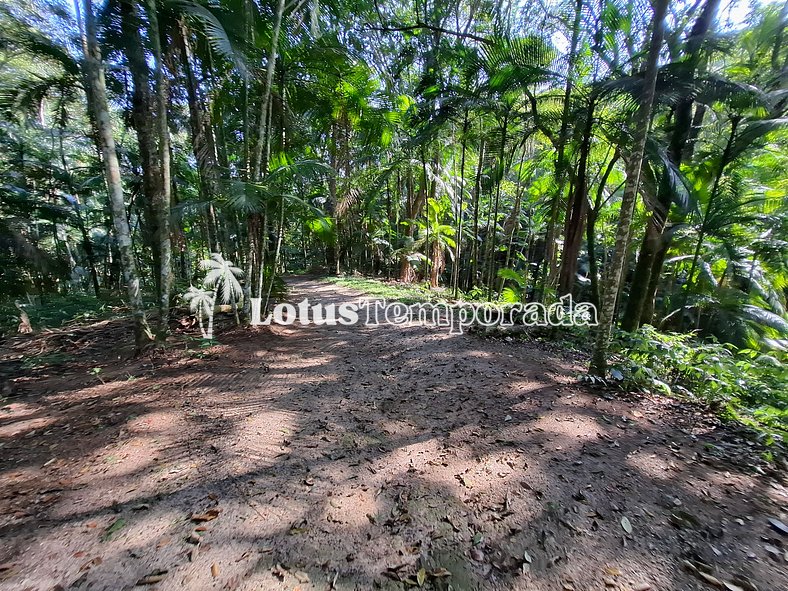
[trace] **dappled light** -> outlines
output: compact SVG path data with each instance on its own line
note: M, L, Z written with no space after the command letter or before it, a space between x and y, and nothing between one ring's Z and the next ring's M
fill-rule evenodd
M2 583L10 588L49 588L81 579L107 589L130 585L161 570L161 588L204 588L215 583L232 588L402 588L424 568L435 588L553 589L568 585L591 589L611 581L621 588L682 588L696 579L681 563L698 552L729 578L739 574L764 589L785 572L760 551L760 537L770 535L764 516L771 502L785 503L785 488L759 480L747 466L710 452L726 434L712 430L695 437L675 426L684 414L679 404L646 397L624 402L566 379L578 368L539 349L465 335L448 337L428 328L380 326L359 331L310 326L226 335L224 345L207 349L201 360L173 359L145 372L143 360L124 367L138 377L92 385L90 377L49 376L17 406L4 409L4 425L20 435L4 438L2 471L3 533L11 563ZM315 281L293 280L292 298L316 291ZM333 287L320 290L325 301L344 301L353 295ZM35 414L47 421L33 439L24 437ZM725 559L724 565L713 558L709 543Z
M788 0L27 0L0 6L0 591L785 591L788 582Z

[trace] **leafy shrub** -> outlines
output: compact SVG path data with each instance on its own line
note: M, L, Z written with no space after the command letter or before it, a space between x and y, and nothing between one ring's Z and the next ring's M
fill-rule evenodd
M699 341L693 333L662 333L647 324L634 333L618 332L615 336L614 344L616 355L611 366L611 376L626 388L660 392L691 399L702 400L718 410L723 410L745 422L788 432L788 393L785 386L788 382L788 370L784 352L769 354L749 349L736 349L733 345Z

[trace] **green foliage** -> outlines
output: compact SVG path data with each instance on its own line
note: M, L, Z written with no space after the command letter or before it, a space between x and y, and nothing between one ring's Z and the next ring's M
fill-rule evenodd
M345 276L343 277L327 277L326 280L343 287L360 291L373 297L410 304L431 301L434 294L425 286L417 284L405 284L353 276Z
M99 320L123 313L120 300L102 300L86 294L77 293L66 295L49 294L40 303L30 304L22 304L29 317L34 330L39 330L45 328L57 328L73 322L83 322ZM13 301L7 301L0 305L0 334L12 334L16 332L19 321L19 313Z
M785 353L766 354L749 349L737 349L731 345L700 341L694 333L663 333L648 324L633 333L619 332L614 341L617 359L611 365L611 376L625 388L647 390L701 401L752 424L788 433L788 392L784 389L788 379L788 365Z
M231 262L224 259L220 253L212 253L210 259L203 260L200 264L201 268L206 271L206 275L203 281L203 286L214 291L218 299L223 303L228 304L237 302L243 296L243 290L239 280L243 276L243 272Z

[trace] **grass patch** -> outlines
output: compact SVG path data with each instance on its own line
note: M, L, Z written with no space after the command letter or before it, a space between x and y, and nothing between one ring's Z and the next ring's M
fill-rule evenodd
M341 277L326 277L325 280L333 284L363 292L369 296L389 300L394 300L408 304L435 301L446 298L443 292L430 291L425 285L417 284L408 284L392 281L386 281L368 278L352 276L343 276Z
M57 328L73 322L86 322L104 319L126 313L119 299L98 299L93 296L82 294L71 294L67 295L48 295L37 305L26 304L24 308L30 319L32 327L36 331L45 328ZM0 304L0 334L15 334L19 323L19 312L13 301L7 301Z
M344 276L336 277L330 276L323 279L333 284L361 291L370 296L388 300L394 300L407 304L412 304L430 302L443 302L452 301L479 302L486 301L484 297L484 290L476 289L470 293L460 291L456 299L452 297L452 290L447 288L437 289L430 289L427 283L402 283L398 281L391 281L355 276Z
M51 353L47 353L25 357L21 367L25 370L30 370L45 367L57 366L65 364L71 361L75 358L74 355L61 352L53 352Z

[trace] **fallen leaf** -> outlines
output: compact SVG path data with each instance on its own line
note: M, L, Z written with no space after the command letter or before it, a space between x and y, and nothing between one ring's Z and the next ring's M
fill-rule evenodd
M79 572L81 572L89 569L93 566L99 566L102 562L102 558L97 556L90 560L86 562L80 567Z
M156 548L159 549L167 545L171 542L171 538L165 536L157 543Z
M443 578L451 576L451 572L445 568L440 567L435 569L430 572L430 576L434 578Z
M773 558L778 560L782 558L782 551L774 546L769 544L765 544L764 547L765 551Z
M416 579L419 587L423 586L426 580L426 570L422 567L418 572L416 576Z
M192 514L190 520L197 522L206 522L211 521L215 519L220 515L221 509L217 508L212 508L201 514Z
M106 541L110 539L112 535L121 529L126 525L126 521L123 518L119 518L107 527L101 537L101 541Z
M701 571L697 571L697 575L702 579L713 586L722 588L724 583L712 575Z
M629 519L625 516L621 518L621 525L622 527L626 533L631 534L633 530L632 526Z
M731 577L732 582L736 585L740 587L745 591L758 591L757 587L747 578L742 575L736 574Z
M151 585L162 581L165 577L168 571L164 569L160 569L154 571L143 577L137 581L136 585Z
M213 563L211 566L211 574L213 578L217 578L219 575L219 568L217 564Z
M776 531L785 536L788 536L788 527L783 522L778 519L774 518L769 518L768 521L771 527Z

